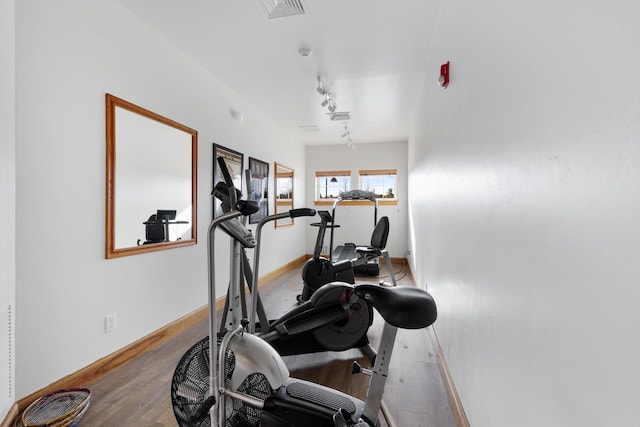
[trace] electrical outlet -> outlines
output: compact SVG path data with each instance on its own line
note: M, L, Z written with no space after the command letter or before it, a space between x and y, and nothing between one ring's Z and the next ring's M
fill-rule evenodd
M108 314L105 318L105 333L107 333L111 332L115 330L117 326L117 314L115 313L110 313L112 314Z
M410 256L411 255L411 251L409 250L408 249L405 253L405 258Z

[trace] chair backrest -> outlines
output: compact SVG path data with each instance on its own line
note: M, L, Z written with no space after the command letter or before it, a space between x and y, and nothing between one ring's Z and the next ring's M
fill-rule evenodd
M387 216L382 216L376 225L373 231L371 239L371 247L373 247L381 250L386 247L387 240L389 232L389 221Z
M146 243L154 243L161 242L165 240L165 228L162 222L158 221L156 213L149 217L148 222L145 226L145 231Z

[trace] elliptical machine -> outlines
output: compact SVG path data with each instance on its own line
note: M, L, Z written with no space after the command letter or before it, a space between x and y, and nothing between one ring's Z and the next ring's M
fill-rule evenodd
M266 427L346 427L350 426L367 427L376 426L397 328L419 329L431 325L437 317L436 304L427 292L413 287L388 287L373 285L352 286L353 294L375 308L385 321L380 343L379 355L372 370L361 371L371 376L365 402L344 393L306 381L290 378L288 369L275 349L264 340L245 331L248 322L242 320L238 309L230 313L235 328L226 332L217 334L214 241L215 232L219 225L235 240L244 242L249 245L259 243L237 219L243 212L235 210L218 217L211 222L208 235L209 318L209 336L218 335L216 340L204 339L187 351L179 363L173 376L171 396L176 419L181 427L227 426ZM231 302L240 297L233 295Z
M275 320L266 321L266 316L261 314L262 306L258 288L259 267L262 229L267 223L290 216L295 211L267 216L260 220L256 228L256 246L254 250L253 281L251 288L252 308L250 313L249 332L256 334L269 343L283 356L324 351L342 351L352 348L358 348L372 360L375 356L375 352L369 344L367 332L373 321L373 310L370 304L355 295L353 285L345 282L332 282L325 285L308 299ZM259 321L255 322L257 314Z

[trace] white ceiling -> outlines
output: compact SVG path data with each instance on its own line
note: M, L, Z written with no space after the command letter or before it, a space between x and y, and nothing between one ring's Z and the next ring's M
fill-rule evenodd
M342 136L346 123L355 143L407 140L417 98L422 82L440 0L301 0L306 14L270 19L256 0L120 0L126 7L209 70L219 79L281 125L294 131L304 144L348 143ZM319 75L334 95L338 111L350 111L352 119L348 121L332 122L327 114L328 110L320 106L323 98L316 90ZM297 52L302 47L312 48L312 56L304 57ZM304 126L317 126L317 131L303 131ZM437 74L432 78L436 85Z

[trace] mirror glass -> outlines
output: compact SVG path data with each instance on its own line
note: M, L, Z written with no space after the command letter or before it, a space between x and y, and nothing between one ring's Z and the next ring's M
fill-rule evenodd
M107 163L106 216L106 257L111 258L196 244L196 236L197 131L111 95L106 94Z
M275 213L281 213L293 209L293 193L294 171L293 169L275 161ZM276 228L280 227L291 226L294 220L291 218L287 218L275 221L275 226Z

